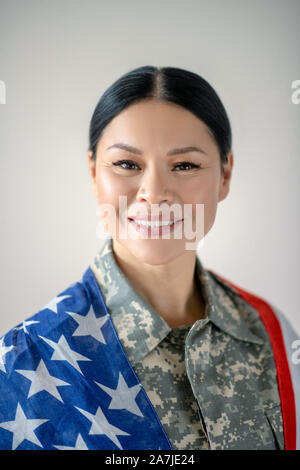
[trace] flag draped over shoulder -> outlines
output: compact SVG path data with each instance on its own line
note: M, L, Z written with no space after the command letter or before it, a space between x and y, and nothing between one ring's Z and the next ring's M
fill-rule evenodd
M0 449L111 449L115 450L154 449L173 449L149 399L141 385L122 348L104 303L99 289L91 270L87 269L81 282L75 283L57 296L36 314L13 329L0 339Z

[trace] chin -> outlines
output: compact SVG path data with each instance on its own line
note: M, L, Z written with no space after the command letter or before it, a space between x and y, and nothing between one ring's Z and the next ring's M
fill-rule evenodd
M131 254L141 262L151 265L163 265L167 264L171 262L178 257L183 255L184 251L184 243L178 243L178 239L174 241L170 240L156 239L158 240L136 240L129 243L126 247Z

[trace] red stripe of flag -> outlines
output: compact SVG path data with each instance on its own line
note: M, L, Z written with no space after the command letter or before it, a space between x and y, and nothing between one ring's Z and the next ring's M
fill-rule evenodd
M295 400L292 380L287 357L285 345L281 328L279 321L275 313L268 303L260 298L238 287L218 274L211 271L217 277L234 289L251 305L257 310L269 335L273 351L277 371L277 375L281 404L283 423L285 447L286 450L296 450L296 413Z

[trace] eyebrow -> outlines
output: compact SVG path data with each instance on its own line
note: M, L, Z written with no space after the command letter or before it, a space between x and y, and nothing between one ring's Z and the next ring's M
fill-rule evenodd
M203 154L208 155L205 151L198 147L194 146L188 146L190 147L178 148L174 149L168 152L167 155L168 156L187 153L192 152L199 152ZM110 146L105 150L108 150L114 148L119 148L128 152L140 155L143 155L142 151L132 146L122 143L117 143Z

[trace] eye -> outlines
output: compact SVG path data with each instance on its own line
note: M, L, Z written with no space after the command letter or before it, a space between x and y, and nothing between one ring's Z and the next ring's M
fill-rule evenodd
M113 165L115 166L119 166L124 169L127 170L133 169L131 168L127 168L126 165L133 165L138 166L137 164L130 160L119 160L121 161L114 162Z
M181 162L177 164L176 163L175 168L178 167L186 167L188 165L193 168L200 168L200 165L197 165L193 163L189 162ZM179 171L180 171L183 169L181 168ZM186 171L188 170L184 170L182 171ZM175 171L177 171L176 169Z
M134 162L130 160L119 160L121 161L114 162L113 165L116 166L120 167L125 170L135 170L139 169L139 166ZM186 162L181 162L175 165L174 168L178 168L179 166L179 170L174 170L177 171L183 171L185 172L191 169L200 168L200 165L185 161ZM190 166L190 168L185 169L187 168L185 167ZM136 168L133 167L135 166Z

